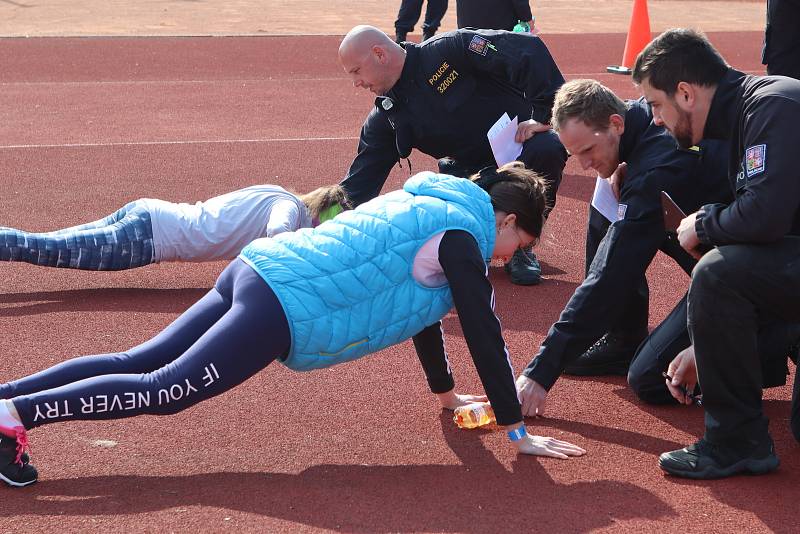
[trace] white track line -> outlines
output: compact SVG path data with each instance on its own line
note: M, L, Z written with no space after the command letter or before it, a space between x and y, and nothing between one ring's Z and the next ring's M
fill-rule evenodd
M50 148L102 147L168 145L191 145L208 144L241 143L298 142L329 141L354 141L360 138L356 136L351 136L347 137L309 137L261 139L235 139L213 140L166 141L115 142L101 143L76 143L54 144L40 144L0 145L0 149Z
M348 82L349 79L344 77L326 77L322 78L302 77L283 78L277 77L272 78L254 79L239 79L235 78L225 79L193 80L144 79L140 80L95 80L61 81L34 81L0 82L0 87L13 86L46 86L50 85L69 86L98 85L137 85L170 84L178 85L185 84L224 84L237 83L248 84L284 82L322 82L337 81Z

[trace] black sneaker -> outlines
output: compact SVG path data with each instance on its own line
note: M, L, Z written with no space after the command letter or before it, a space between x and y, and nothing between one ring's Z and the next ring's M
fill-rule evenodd
M421 42L422 42L426 41L430 39L435 35L435 31L430 32L426 31L423 31Z
M511 282L518 285L536 285L541 283L541 267L535 255L532 251L526 251L522 249L517 249L510 260L504 267L506 272L509 274Z
M397 44L401 44L401 43L406 41L407 39L407 33L398 32L395 37L395 41Z
M661 454L659 460L659 467L667 473L676 476L695 479L711 479L722 478L738 474L750 474L755 475L766 474L778 468L780 462L774 451L774 443L768 434L764 439L752 447L749 453L745 453L738 449L714 445L703 439L685 448Z
M35 467L29 463L29 458L25 450L27 447L27 438L24 432L18 433L16 439L5 435L0 435L0 480L13 487L23 487L32 484L38 480L38 473Z
M630 364L642 339L625 337L611 333L607 333L575 360L565 368L564 372L569 375L586 376L615 375L627 376Z

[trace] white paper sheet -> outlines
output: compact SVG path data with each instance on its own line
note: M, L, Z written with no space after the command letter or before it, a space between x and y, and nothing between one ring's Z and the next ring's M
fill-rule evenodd
M620 219L620 206L614 194L610 184L606 179L598 176L596 182L591 204L597 210L612 223Z
M517 160L521 153L523 146L514 140L518 126L518 118L510 119L507 113L504 113L486 134L498 167L510 162Z

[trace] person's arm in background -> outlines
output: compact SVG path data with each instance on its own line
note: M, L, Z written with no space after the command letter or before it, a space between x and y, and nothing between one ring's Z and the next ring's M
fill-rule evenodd
M396 143L395 132L387 117L373 108L363 125L360 135L357 154L341 184L354 206L361 204L378 196L392 168L399 159Z
M575 291L556 322L550 329L538 352L525 369L518 382L523 398L523 414L528 415L542 415L546 395L566 367L616 324L624 309L619 303L624 300L624 289L629 288L632 281L642 277L666 236L660 209L660 187L657 185L646 189L624 187L621 202L628 206L625 218L611 225L596 252L585 279ZM663 183L657 176L663 171L656 169L637 179L638 184ZM545 391L534 388L531 380Z
M294 231L298 229L300 224L300 210L296 202L288 199L275 202L271 208L267 226L266 237L272 237L281 233L286 232Z
M621 291L643 275L665 237L663 224L657 217L649 220L633 221L620 221L612 225L601 242L586 278L575 291L562 312L557 322L551 327L536 356L522 373L549 390L568 364L572 362L615 325L621 311Z

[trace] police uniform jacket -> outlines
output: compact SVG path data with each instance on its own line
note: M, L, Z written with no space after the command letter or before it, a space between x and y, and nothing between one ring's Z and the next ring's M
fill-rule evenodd
M699 150L680 150L667 130L653 124L651 111L644 100L628 101L628 109L625 115L625 129L620 142L619 159L628 164L627 174L620 191L620 220L611 224L588 267L587 276L571 297L556 323L552 326L537 355L523 372L546 389L550 389L564 369L603 335L614 327L621 316L637 281L644 277L648 266L659 249L671 256L688 274L695 262L665 230L661 210L660 191L666 191L685 212L692 212L709 200L729 200L731 196L727 183L725 168L726 146L718 141L701 146Z
M518 21L529 22L532 18L529 0L457 0L457 24L459 28L474 27L474 28L512 30Z
M505 113L522 121L534 118L540 121L549 121L554 95L564 80L548 49L539 38L531 35L501 31L458 30L440 35L421 44L405 42L406 57L400 78L385 97L379 97L362 127L357 155L342 183L352 201L357 205L378 195L391 169L400 158L407 158L413 147L435 158L448 156L473 168L494 164L494 160L487 138L488 129Z
M703 137L730 140L728 164L729 179L737 197L731 204L706 204L697 215L695 228L701 243L714 246L741 243L764 243L773 242L787 235L800 235L800 171L797 166L797 130L800 123L800 81L782 76L753 76L731 69L720 82L712 100Z

